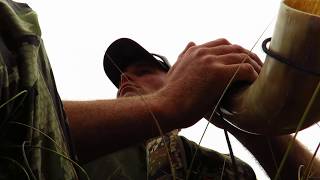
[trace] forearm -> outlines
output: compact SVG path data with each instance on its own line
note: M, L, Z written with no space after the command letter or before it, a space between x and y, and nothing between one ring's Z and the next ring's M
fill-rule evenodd
M160 134L158 129L157 129L155 121L150 112L153 112L157 119L161 119L160 124L162 131L168 131L174 128L164 121L170 119L162 117L161 108L158 107L160 101L151 96L144 96L144 100L139 97L122 98L115 100L85 101L64 101L65 110L69 119L71 131L79 156L82 161L90 160L102 155L136 143L141 142L146 139Z
M232 134L251 152L265 170L270 177L270 178L274 178L280 165L281 161L284 156L286 151L289 144L293 138L292 136L288 135L274 137L270 137L253 135L249 135L242 132L237 131L233 131ZM296 139L287 157L280 174L281 179L297 179L300 165L303 165L305 170L312 158L312 154L299 142ZM320 163L318 159L315 159L313 163L311 176L315 176L319 177L320 173ZM304 172L302 170L301 174Z

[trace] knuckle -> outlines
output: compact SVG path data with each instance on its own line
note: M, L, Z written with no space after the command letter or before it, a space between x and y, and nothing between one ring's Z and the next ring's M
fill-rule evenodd
M203 57L202 60L205 65L208 65L215 62L213 59L214 59L214 56L212 55L207 55Z
M223 38L220 38L216 40L223 44L230 44L230 43L227 39Z
M210 66L211 70L212 71L210 71L213 75L221 80L228 74L230 73L228 72L226 72L226 66L224 64L218 63L214 63Z
M193 55L197 57L200 57L206 54L207 50L207 48L199 48L201 47L197 48L193 51Z
M196 44L192 41L190 41L187 46L190 47L196 46Z
M197 46L193 46L189 48L186 52L186 53L193 54L196 50L197 52L198 47Z
M253 57L258 58L258 55L256 53L250 52L251 53Z
M179 54L178 58L183 58L184 56L193 55L193 53L197 50L197 46L193 45L195 46L192 46L190 47L180 54Z
M261 60L257 54L253 53L252 53L255 60L261 64L262 63Z
M250 57L249 55L245 53L243 53L239 54L239 55L241 59L241 61L248 62L249 62L251 58Z
M242 67L245 72L253 72L254 71L254 67L250 64L248 63L244 63L243 62Z
M212 61L211 59L210 66L211 67L212 67L217 74L218 72L219 74L220 70L222 70L224 65L226 65L222 62L224 61L222 61L218 58L217 57L213 57L215 60Z
M239 52L243 52L244 50L244 48L239 45L235 44L233 46L232 44L232 49L233 47L234 51Z

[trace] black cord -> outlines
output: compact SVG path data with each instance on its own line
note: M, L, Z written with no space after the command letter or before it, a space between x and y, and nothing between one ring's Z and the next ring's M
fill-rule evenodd
M294 68L309 74L317 76L320 76L320 74L319 72L315 72L311 70L306 69L302 67L300 67L292 63L286 58L270 50L266 47L267 43L269 43L271 41L271 37L266 39L265 39L262 44L262 48L265 53L276 60L280 62L288 65Z
M239 176L236 162L235 157L233 153L233 152L230 140L228 134L227 130L225 129L224 128L224 132L226 139L229 151L230 157L231 157L232 165L234 171L234 175L235 179L239 179ZM218 113L220 114L219 116L221 121L223 121L223 118L222 113Z

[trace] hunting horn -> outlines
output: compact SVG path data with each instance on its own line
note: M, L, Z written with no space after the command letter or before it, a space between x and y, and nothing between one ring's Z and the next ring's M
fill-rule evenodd
M276 135L287 134L295 132L299 122L303 116L320 80L320 0L284 0L281 3L273 35L269 44L270 39L266 39L263 44L264 49L267 55L261 71L256 81L249 86L243 87L234 91L235 88L231 89L220 106L220 112L225 120L240 129L253 133L271 135ZM315 95L315 99L304 119L301 130L312 125L320 120L320 95Z

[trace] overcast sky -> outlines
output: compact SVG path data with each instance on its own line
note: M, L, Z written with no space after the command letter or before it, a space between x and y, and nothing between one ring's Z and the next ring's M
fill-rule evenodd
M105 50L110 43L119 38L126 37L133 39L150 51L166 56L173 65L177 57L189 41L199 44L222 37L226 38L232 43L239 44L249 50L253 47L258 38L270 23L272 24L267 30L262 39L272 36L274 23L278 12L280 0L199 0L195 1L183 0L163 0L159 1L147 0L92 0L88 1L80 0L19 0L23 2L27 2L38 14L44 42L54 73L59 92L62 99L79 100L115 98L116 88L109 82L104 73L102 63ZM210 126L205 135L202 145L228 154L226 141L221 130ZM254 169L259 179L269 179L248 152L233 138L232 143L235 155L249 163ZM304 131L298 137L313 151L320 139L319 127L314 127ZM182 131L184 135L198 143L207 121L203 120L194 126ZM253 50L263 61L265 56L261 51L261 40Z

